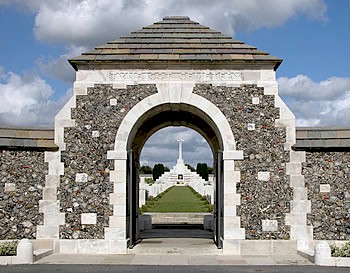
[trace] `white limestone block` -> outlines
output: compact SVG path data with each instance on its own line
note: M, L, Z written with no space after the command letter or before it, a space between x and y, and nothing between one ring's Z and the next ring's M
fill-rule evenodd
M232 180L228 180L228 177L233 177L231 176L232 175L228 176L226 174L231 172L225 172L224 177L224 185L225 193L226 193L230 194L228 193L236 194L237 190L236 192L236 182L232 182Z
M118 216L126 216L126 208L125 204L121 205L113 205L113 215Z
M43 192L43 200L57 200L57 187L44 187Z
M189 102L192 95L193 89L195 85L194 83L182 83L181 96L180 102L184 103L188 103Z
M265 171L263 172L258 172L258 180L261 181L269 181L270 179L270 172Z
M73 93L74 91L74 95L87 95L87 87L85 86L74 86Z
M17 246L17 263L22 264L32 264L34 261L33 250L33 246L29 239L21 239Z
M75 181L78 183L84 183L88 182L88 174L84 173L77 173L76 176Z
M306 153L303 151L295 151L291 150L290 153L290 162L305 162L306 160Z
M54 162L49 162L49 171L48 169L49 175L64 175L64 164L63 162L53 161Z
M237 215L236 210L236 205L224 205L224 215L228 217L231 216L235 216Z
M295 163L286 163L286 174L289 175L301 175L301 163L297 162L293 162Z
M59 239L59 226L55 225L56 226L38 225L37 228L37 233L36 238L39 239Z
M108 240L125 239L126 237L126 232L125 228L118 228L112 227L114 228L108 227L106 228L105 229L105 239Z
M294 200L290 202L291 212L292 213L311 213L311 201L309 200Z
M60 161L60 157L61 155L60 151L54 152L46 152L48 151L44 152L44 161L47 162L56 161Z
M229 151L224 151L223 154L223 159L226 160L242 160L243 158L243 151L239 150L227 150Z
M305 187L305 179L303 175L290 175L290 186L293 187Z
M114 82L113 85L113 89L126 89L128 84L125 82L117 82L119 83Z
M320 184L320 193L329 193L331 190L330 184Z
M110 106L117 106L118 102L118 100L114 98L112 99L110 99Z
M265 232L274 232L278 230L278 224L277 220L273 220L265 219L267 220L262 220L262 231Z
M159 83L159 82L156 84L160 100L160 101L164 102L168 102L170 101L169 88L169 84L165 82Z
M241 251L240 240L232 239L227 239L225 238L223 242L223 254L230 255L240 255L241 253Z
M134 125L134 124L129 121L129 120L124 118L118 130L116 137L116 142L118 141L122 141L127 142L129 136L129 132L130 132Z
M109 254L127 254L127 244L128 240L124 239L114 240L106 240L108 241L109 249Z
M126 160L127 158L127 151L125 150L109 150L111 151L107 151L107 159L113 159L122 160Z
M225 240L228 239L245 239L245 229L243 228L234 228L230 227L232 228L225 228L224 231L225 236Z
M307 222L307 220L306 213L287 213L285 216L285 224L288 225L302 225L306 226Z
M260 98L258 97L253 97L252 100L252 104L254 105L258 105L260 102Z
M116 159L114 162L114 167L115 171L126 171L127 169L127 163L126 159Z
M293 188L293 200L307 200L307 189L303 187L297 187Z
M132 108L125 117L124 120L125 122L126 120L128 124L132 124L133 125L138 121L140 117L137 113L138 112L134 112Z
M16 184L14 183L5 183L4 191L7 192L12 192L16 190Z
M60 176L58 175L46 175L45 178L45 186L49 188L59 187L60 181Z
M181 88L182 90L181 82L170 82L169 85L169 99L170 103L180 103L181 97Z
M232 171L233 173L234 169L234 160L224 160L223 165L225 173L227 171Z
M232 193L226 193L225 191L224 198L224 205L240 205L241 201L240 196L241 196L240 194Z
M59 253L62 254L77 254L78 252L78 240L60 240L59 243Z
M205 105L205 108L203 104L203 108L202 111L206 113L208 116L213 117L217 115L220 115L220 111L221 112L219 108L209 102L207 102L209 103ZM219 126L221 125L217 124L218 127L221 127Z
M97 214L95 213L82 213L81 216L81 224L84 225L96 225L97 221Z
M146 98L139 102L139 103L143 110L143 113L147 112L149 110L155 106L159 104L161 104L162 101L160 97L159 93L155 94L154 94Z
M93 131L92 132L92 137L95 138L99 138L100 136L100 135L99 131L95 130Z
M126 226L126 217L124 216L117 216L113 215L115 216L110 216L109 219L109 227L114 228L124 228L125 230Z
M282 119L276 119L275 122L275 127L283 127L281 128L286 127L290 127L295 128L295 119L284 119L280 118Z
M109 195L110 199L110 204L113 205L125 205L126 203L126 193L112 193Z
M277 81L273 80L275 81L258 81L257 83L258 87L264 87L264 95L274 95L278 94L278 85Z
M317 265L326 266L335 266L335 260L331 258L331 251L330 247L326 241L321 241L316 244L314 251L315 264Z
M44 216L44 225L47 226L55 226L64 225L65 223L65 213L62 213L59 212L55 213L45 213Z
M58 213L59 211L60 201L56 200L39 200L39 213L45 213L43 214L50 213Z
M224 228L225 230L227 229L234 228L238 228L242 227L240 225L241 221L240 223L240 217L238 216L234 216L228 217L224 216Z
M248 131L254 131L255 129L255 124L253 123L248 123L247 126Z
M276 81L276 72L272 69L262 69L261 71L260 69L261 79L260 77L261 81L277 82Z
M116 183L126 183L126 178L127 174L125 173L128 171L124 170L118 170L114 171L110 171L110 180Z
M75 120L67 119L56 119L55 122L55 127L75 127Z
M230 193L236 193L236 187L235 189L236 183L240 182L240 171L234 171L230 170L228 171L224 170L224 184L225 192Z

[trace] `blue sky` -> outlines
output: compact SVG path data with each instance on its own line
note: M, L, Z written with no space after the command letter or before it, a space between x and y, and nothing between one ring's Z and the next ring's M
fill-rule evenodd
M245 0L220 0L216 1L204 0L137 0L64 0L60 1L50 0L0 0L0 126L53 126L54 116L70 95L74 79L74 71L66 61L69 57L78 55L87 50L159 20L166 15L188 15L194 20L230 35L284 60L277 72L280 93L282 97L295 114L298 126L350 126L350 9L348 0ZM206 143L193 133L189 135L184 128L170 129L162 134L170 132L177 136L186 135L188 143L196 142L201 152L197 151L201 156ZM157 147L157 134L147 142L143 154L148 154L147 149L169 149L176 161L176 140L169 140L172 144ZM153 164L156 156L145 157L144 161ZM191 162L198 159L190 158L196 153L190 152L187 156Z

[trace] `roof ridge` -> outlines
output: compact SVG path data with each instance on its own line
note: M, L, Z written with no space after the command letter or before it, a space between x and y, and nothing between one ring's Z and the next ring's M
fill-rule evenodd
M190 20L190 17L186 16L167 16L163 17L163 20Z

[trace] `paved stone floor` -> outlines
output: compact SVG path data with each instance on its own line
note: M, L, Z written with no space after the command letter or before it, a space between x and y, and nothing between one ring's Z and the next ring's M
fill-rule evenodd
M36 264L105 264L128 265L312 265L312 263L298 255L282 255L266 256L262 255L256 256L241 255L237 256L227 255L198 255L176 254L162 254L156 255L136 254L114 255L81 255L59 254L53 254L42 259L36 262Z

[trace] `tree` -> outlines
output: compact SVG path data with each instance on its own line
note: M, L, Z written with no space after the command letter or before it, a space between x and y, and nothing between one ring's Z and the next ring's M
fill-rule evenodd
M186 163L185 166L186 166L192 171L196 171L194 167L193 167L189 164Z
M149 166L142 166L140 170L140 173L143 174L152 174L152 168Z
M206 163L199 163L197 164L197 168L196 170L199 175L205 180L208 181L208 167Z
M153 173L153 180L156 181L164 172L164 165L162 164L155 164L153 170L152 175Z

